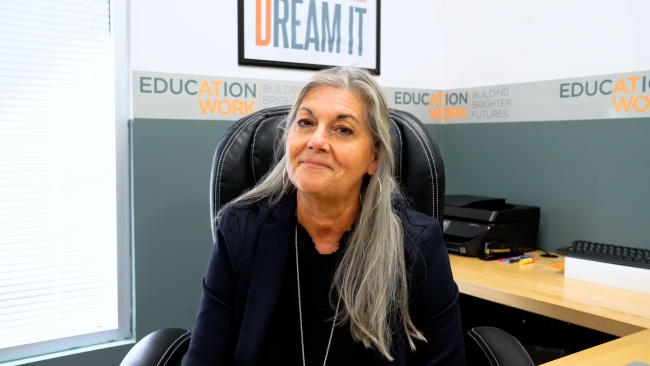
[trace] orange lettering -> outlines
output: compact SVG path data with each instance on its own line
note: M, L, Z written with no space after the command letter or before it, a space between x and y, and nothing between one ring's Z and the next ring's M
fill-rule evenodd
M430 110L430 115L431 119L440 119L442 118L442 114L440 112L441 109L439 108L429 108Z
M430 115L432 119L441 119L446 120L454 117L458 118L458 107L448 108L450 107L444 107L442 108L430 108ZM456 109L456 111L453 110Z
M204 93L208 93L211 97L212 95L211 90L209 85L207 81L204 81L202 84L200 89L198 95L202 95Z
M637 77L629 77L628 80L630 80L632 83L632 91L633 93L636 92L636 82L642 78L639 76L635 76Z
M219 86L224 83L221 81L213 81L211 82L215 87L215 96L219 96Z
M634 109L638 112L644 112L650 108L650 99L649 97L645 95L637 96L634 102ZM642 108L639 107L638 102L640 100L644 100L645 102L645 106Z
M271 0L266 0L265 3L266 16L265 19L265 32L266 38L262 38L262 4L262 0L256 0L256 45L261 46L269 46L271 39Z
M459 108L457 107L452 107L451 110L450 118L454 119L454 118L458 119L459 118L459 114L458 112Z
M442 105L444 100L444 96L447 94L441 93L437 94L432 94L431 98L430 99L430 104Z
M241 100L234 100L233 103L233 114L235 114L238 112L240 113L238 114L244 115L243 108L243 104Z
M224 100L222 99L218 104L218 109L220 114L226 114L230 113L231 109L231 105L229 100ZM226 104L227 108L224 112L224 108L223 110L222 106L225 102ZM215 103L216 105L216 102Z
M618 81L616 86L613 91L613 94L615 94L620 90L625 91L623 92L628 93L628 90L626 86L623 78L620 78Z
M466 112L466 108L468 107L461 107L463 108L459 108L459 118L464 118L466 119L467 117Z
M253 108L255 101L253 101L249 104L248 100L247 102L246 100L244 103L244 114L254 113L255 112L253 109Z
M629 101L626 102L626 99L623 97L620 98L620 102L621 103L617 104L616 98L612 98L615 109L618 114L621 110L621 106L626 111L624 112L629 112L631 105L632 107L633 101L633 97L629 97Z
M202 100L203 99L199 98L199 102L202 113L205 114L208 108L210 109L210 113L213 114L214 114L216 106L217 106L217 100L214 101L214 104L211 103L209 99L206 100L206 104L204 105Z

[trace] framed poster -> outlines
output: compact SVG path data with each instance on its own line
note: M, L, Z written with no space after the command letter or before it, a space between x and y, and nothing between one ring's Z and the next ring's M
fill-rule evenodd
M364 68L378 75L380 71L380 0L238 0L238 46L240 65L270 66L319 70L331 66L356 66Z

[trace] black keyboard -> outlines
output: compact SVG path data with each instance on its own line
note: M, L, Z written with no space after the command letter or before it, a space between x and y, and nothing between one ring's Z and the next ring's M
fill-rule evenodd
M560 248L556 252L559 254L570 257L597 261L646 269L650 269L650 249L644 249L592 242L580 240L576 240Z

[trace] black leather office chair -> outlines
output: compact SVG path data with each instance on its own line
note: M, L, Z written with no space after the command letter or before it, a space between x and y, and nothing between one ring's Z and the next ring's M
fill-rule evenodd
M215 216L221 207L254 185L268 172L272 163L274 147L278 143L281 132L278 126L291 110L289 106L266 109L242 118L228 130L218 145L214 157L212 166L210 196L210 209L213 237L216 238ZM390 110L392 145L396 155L396 178L402 186L414 209L438 219L442 228L445 185L444 167L437 145L429 135L420 121L409 113L396 110ZM120 366L176 366L187 351L190 337L189 332L176 329L163 329L149 335L135 345ZM500 345L513 340L525 352L519 343L512 337L508 338L497 332L486 332L478 330L482 344L487 350L492 343ZM496 365L508 365L525 366L525 363L507 363L496 356L486 359L499 361ZM499 350L494 354L501 355Z
M285 106L262 110L243 118L228 130L219 144L215 153L212 169L210 198L211 202L211 218L213 223L216 212L225 204L256 184L271 167L275 145L279 142L280 132L278 125L289 114L290 106ZM443 163L437 146L426 131L420 121L410 114L401 111L390 110L392 146L396 154L396 172L398 181L402 184L406 195L412 200L413 209L439 219L442 227L445 184ZM216 238L216 225L213 225L213 238Z
M516 338L504 331L493 327L475 327L468 332L469 340L466 346L470 348L474 351L476 362L478 362L478 366L533 366L535 365L530 357L522 345Z
M153 332L142 339L129 351L119 366L180 366L183 357L188 351L191 333L187 330L176 328L168 328L159 330Z

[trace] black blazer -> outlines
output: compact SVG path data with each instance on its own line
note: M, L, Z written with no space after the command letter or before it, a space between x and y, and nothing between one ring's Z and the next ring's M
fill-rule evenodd
M292 247L295 224L296 194L283 198L277 206L270 208L261 202L228 208L219 224L217 238L203 283L203 292L186 360L185 366L224 365L256 365L269 322L272 318L282 285L286 260ZM414 354L405 343L405 337L401 329L396 333L392 351L395 361L389 362L377 352L375 365L447 365L460 366L466 364L458 301L458 289L452 277L448 256L437 220L402 207L401 216L406 235L405 241L409 273L410 314L415 325L424 335L429 342L417 344L417 350Z

